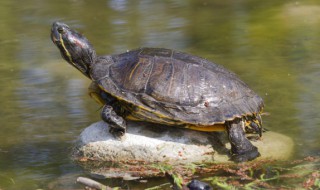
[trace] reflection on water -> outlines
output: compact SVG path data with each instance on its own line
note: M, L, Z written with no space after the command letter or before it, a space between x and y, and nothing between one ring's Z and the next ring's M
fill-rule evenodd
M298 109L300 110L299 114L299 118L301 118L301 125L303 128L300 135L297 143L302 147L299 151L299 154L304 155L312 154L313 155L320 155L320 149L318 140L320 131L319 127L320 125L320 119L319 115L320 105L319 106L320 98L320 80L316 80L320 78L320 64L318 63L316 64L310 64L305 70L305 75L300 78L299 82L302 87L303 85L303 91L299 95L300 101L296 104Z
M48 71L42 69L36 68L31 68L25 70L21 72L22 79L20 80L21 84L21 87L17 89L17 95L21 97L18 102L22 109L24 108L26 109L30 108L35 109L35 111L41 110L37 115L38 117L44 116L48 116L48 113L43 112L46 108L50 109L50 106L52 106L51 102L53 102L54 98L51 94L53 93L49 91L53 88L45 88L53 82L53 79L48 77ZM21 113L26 117L31 116L35 116L34 112L29 112L25 113Z
M320 74L320 55L318 51L320 47L320 2L313 0L307 0L303 2L279 1L248 1L234 2L212 1L130 1L126 0L92 1L41 1L29 0L22 2L5 0L0 3L1 24L0 37L0 106L1 123L0 132L0 189L26 189L45 188L49 182L65 175L84 175L80 169L70 161L67 155L73 142L83 128L99 119L99 107L87 96L87 87L90 81L64 62L49 38L51 23L56 20L61 20L84 33L92 43L99 54L118 53L141 46L165 47L189 52L215 61L235 72L253 89L264 98L266 106L265 111L271 114L264 118L264 126L274 131L286 134L294 139L296 143L295 158L311 155L320 155L319 144L320 134L319 121L320 99L319 80Z

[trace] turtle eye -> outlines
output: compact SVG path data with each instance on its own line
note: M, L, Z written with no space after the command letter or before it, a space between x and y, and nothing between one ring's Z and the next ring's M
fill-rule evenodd
M62 33L63 35L64 31L63 27L58 27L57 30L61 35Z

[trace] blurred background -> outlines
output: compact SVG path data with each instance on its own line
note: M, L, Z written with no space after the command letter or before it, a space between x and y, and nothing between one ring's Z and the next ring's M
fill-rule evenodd
M235 73L265 100L265 109L270 115L264 117L264 128L290 136L295 142L295 151L292 159L320 155L320 87L320 2L316 0L305 0L301 1L281 0L258 1L250 0L166 0L162 1L146 0L27 0L23 1L9 0L1 0L0 5L0 170L0 189L47 189L59 183L70 189L77 187L73 184L76 176L87 175L80 167L70 161L69 154L75 140L84 128L99 120L99 106L86 94L90 81L75 69L67 64L61 57L58 50L50 40L50 29L53 21L62 21L84 34L91 42L99 54L113 54L143 46L175 49L200 56L222 65ZM134 189L144 188L161 182L152 179L149 184L132 183L130 187Z

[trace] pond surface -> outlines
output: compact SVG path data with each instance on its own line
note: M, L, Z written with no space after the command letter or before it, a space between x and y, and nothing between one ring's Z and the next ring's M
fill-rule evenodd
M56 47L52 44L49 35L52 22L59 20L84 33L92 43L99 54L119 53L142 46L171 48L191 53L206 58L222 65L236 73L265 100L265 109L270 115L264 117L264 126L270 130L285 134L293 138L296 144L293 159L320 155L320 7L319 0L290 1L286 0L255 1L247 0L239 1L179 0L155 1L139 0L98 0L94 1L82 0L29 0L23 1L1 0L0 5L0 106L1 123L0 128L0 189L47 189L51 185L70 178L74 180L78 176L85 175L84 171L70 160L68 156L75 139L84 128L99 120L99 107L87 94L87 87L90 81L62 59ZM132 189L144 189L148 184L132 184ZM72 189L74 184L69 184Z

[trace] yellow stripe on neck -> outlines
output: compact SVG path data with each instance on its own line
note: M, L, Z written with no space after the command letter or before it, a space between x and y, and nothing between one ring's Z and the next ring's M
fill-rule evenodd
M66 54L66 55L69 59L70 63L72 63L77 69L76 65L72 60L71 54L69 52L66 48L66 47L62 38L62 34L60 34L60 41L63 48Z

